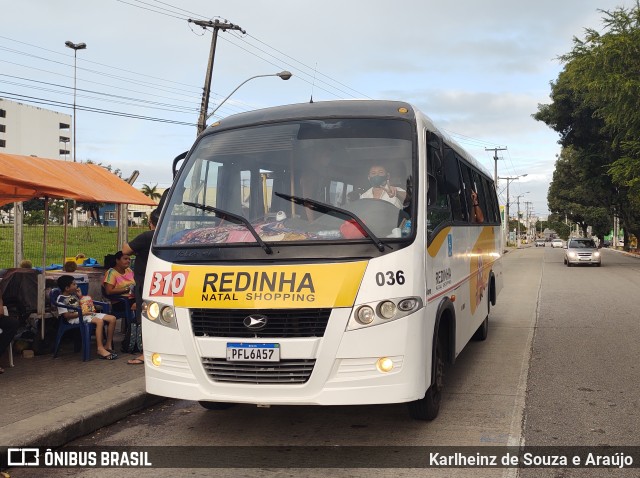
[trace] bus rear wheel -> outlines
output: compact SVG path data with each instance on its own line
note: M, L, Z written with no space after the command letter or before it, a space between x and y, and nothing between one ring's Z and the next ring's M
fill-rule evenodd
M442 339L439 339L436 344L435 371L435 379L432 384L427 390L423 398L407 403L409 414L413 419L420 420L430 421L436 418L438 414L442 398L442 391L444 383L444 370L445 366L443 345L441 343Z
M222 402L199 401L198 403L204 408L208 410L226 410L234 406L235 405L234 403Z
M488 335L489 317L491 305L491 301L488 296L488 302L487 315L483 322L478 328L471 339L478 341L485 341Z

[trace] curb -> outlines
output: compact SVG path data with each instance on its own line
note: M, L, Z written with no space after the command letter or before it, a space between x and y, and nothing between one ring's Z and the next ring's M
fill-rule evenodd
M161 402L166 398L145 393L144 377L140 377L108 389L73 401L42 414L38 414L0 428L0 437L11 437L11 446L20 447L60 447L77 438L92 433L100 428L114 423L138 411ZM37 397L42 400L47 397Z

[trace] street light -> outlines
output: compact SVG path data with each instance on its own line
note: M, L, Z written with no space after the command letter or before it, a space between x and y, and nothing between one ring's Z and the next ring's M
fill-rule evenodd
M275 76L279 77L283 80L289 80L293 76L291 72L285 70L281 72L273 74L268 74L258 75L251 77L247 79L241 83L226 97L219 103L213 111L206 116L205 120L208 120L239 88L249 81L256 78L265 77Z
M78 43L76 44L70 41L66 41L64 45L74 50L74 86L73 115L73 161L76 162L76 82L77 60L77 51L79 50L86 49L87 46L86 43Z
M519 250L520 246L520 210L519 199L530 192L526 192L517 196L516 195L517 205L517 231L516 242L516 246Z
M500 177L497 179L507 180L506 194L507 200L506 199L505 216L505 221L506 225L505 230L505 245L506 243L506 233L508 233L509 225L509 185L511 181L517 180L522 177L525 177L529 174L527 173L524 174L510 177Z

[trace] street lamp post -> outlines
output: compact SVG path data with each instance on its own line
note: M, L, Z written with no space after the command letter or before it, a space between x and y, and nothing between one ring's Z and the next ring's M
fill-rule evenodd
M214 110L207 114L205 120L208 120L212 116L213 116L218 109L242 86L249 81L256 78L265 77L275 76L279 77L283 80L289 80L293 76L291 72L285 70L281 72L273 74L268 74L258 75L251 77L247 79L241 83L226 97L218 104Z
M73 105L73 161L76 162L76 89L77 55L77 51L82 49L86 49L87 46L86 43L74 43L70 41L66 41L64 45L74 50L74 86L73 90L74 94Z
M86 49L87 45L83 42L77 44L67 40L64 45L74 50L74 66L73 109L73 162L76 162L76 94L77 88L76 84L77 74L77 51L79 50ZM77 227L77 214L75 201L73 202L72 225L73 227ZM67 217L65 211L65 229L64 252L64 257L66 257L66 225Z
M506 195L507 198L505 208L505 221L506 225L504 229L505 231L505 245L506 243L506 234L508 234L509 228L509 218L510 220L509 211L509 185L511 181L517 180L522 177L525 177L529 174L527 173L511 177L500 177L497 179L507 180Z

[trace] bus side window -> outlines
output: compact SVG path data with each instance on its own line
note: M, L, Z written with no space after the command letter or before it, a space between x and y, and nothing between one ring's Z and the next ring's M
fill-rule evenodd
M484 180L482 176L475 170L471 170L472 186L477 195L477 199L478 207L481 209L482 221L475 220L477 222L493 222L491 210L491 197L485 187ZM477 212L476 210L471 212Z
M465 211L466 205L463 198L463 184L460 180L460 164L457 156L453 150L448 147L445 151L444 163L445 175L457 175L457 182L459 186L457 190L451 190L449 186L441 189L448 192L449 202L451 213L451 219L454 221L467 221L467 216ZM454 183L453 178L448 179L450 180L446 180L448 184Z
M486 207L487 207L485 215L486 219L486 222L495 223L499 223L499 212L496 208L496 205L494 199L495 194L495 190L493 185L490 181L485 178L481 178L480 183L482 184L486 201Z
M462 163L459 165L461 166L463 182L464 192L464 200L463 205L465 205L466 217L469 222L473 222L474 215L473 212L473 202L471 197L471 193L474 188L473 181L471 175L471 170L466 164Z
M438 192L444 190L444 185L438 183L433 175L428 175L428 189L427 220L427 230L430 242L442 225L451 222L451 209L449 203L449 195Z

